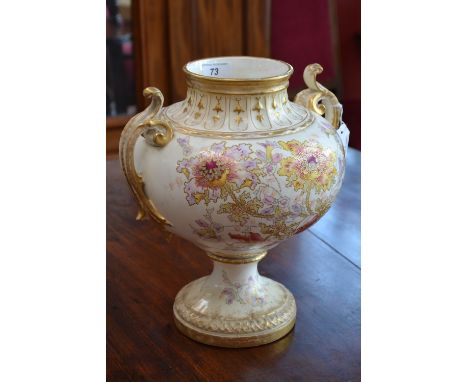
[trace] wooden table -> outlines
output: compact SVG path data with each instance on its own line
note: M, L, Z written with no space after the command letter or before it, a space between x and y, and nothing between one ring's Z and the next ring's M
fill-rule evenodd
M296 326L290 334L274 343L255 348L243 349L227 349L211 347L194 342L178 332L173 322L172 304L177 292L190 281L208 274L212 263L202 251L183 239L175 238L168 244L151 221L135 221L136 204L130 193L117 159L109 159L107 165L107 381L360 381L360 152L350 148L348 153L346 174L342 190L332 209L312 228L284 242L271 251L259 266L260 273L285 284L295 296L298 310Z

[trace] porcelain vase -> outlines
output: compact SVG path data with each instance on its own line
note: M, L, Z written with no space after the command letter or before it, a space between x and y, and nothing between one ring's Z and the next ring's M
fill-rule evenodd
M122 168L139 205L138 220L148 216L165 231L183 237L204 250L214 263L212 274L185 285L176 296L173 308L175 324L182 333L199 342L226 347L248 347L272 342L287 334L293 328L296 317L296 305L293 295L280 283L259 275L257 265L269 250L284 240L305 230L319 220L331 206L340 189L345 171L345 160L349 132L342 120L342 107L334 95L315 80L322 69L318 64L309 65L303 73L307 88L298 94L294 103L289 100L287 89L294 68L284 62L265 58L243 57L220 57L190 62L183 67L187 84L187 96L182 101L163 108L163 94L156 88L145 88L144 95L152 101L148 108L130 120L123 131L120 142L120 156Z

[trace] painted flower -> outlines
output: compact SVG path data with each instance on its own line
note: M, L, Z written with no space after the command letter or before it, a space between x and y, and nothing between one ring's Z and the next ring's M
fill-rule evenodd
M223 226L217 223L212 223L202 219L196 219L195 222L196 223L198 227L197 228L193 228L194 231L199 237L209 239L219 239L219 235L223 230Z
M296 232L295 228L291 225L287 225L284 219L274 219L270 225L263 223L259 223L260 228L262 233L279 239L283 239L292 236Z
M294 154L281 160L280 167L278 175L288 177L288 186L293 186L296 191L301 189L308 190L313 187L318 191L325 191L330 189L334 182L337 174L337 170L335 165L336 159L336 154L329 149L325 149L317 143L313 143L306 141L302 143L296 140L286 142L280 141L279 143L282 148Z
M299 233L304 231L314 224L329 210L334 199L316 199L313 203L313 207L314 215L307 221L300 226L296 231L296 233Z
M235 299L236 298L234 289L232 288L224 288L221 293L221 296L224 296L226 304L231 305Z
M244 191L240 196L235 198L234 202L225 203L220 206L218 213L224 213L228 214L228 217L232 222L237 223L244 225L252 215L254 216L258 213L258 209L262 206L261 202L256 199L251 199L250 194Z
M231 305L235 301L241 304L248 304L254 306L263 305L266 297L265 288L260 283L260 279L249 276L246 283L241 284L238 282L232 282L229 278L225 270L223 269L222 274L223 283L229 285L223 289L219 297L224 297L226 304Z
M193 148L192 150L192 146L190 146L190 137L186 136L188 137L181 137L177 138L177 141L182 148L184 157L185 156L188 156L192 154Z
M334 198L332 199L315 199L313 208L316 215L319 220L329 209L330 209L331 205L334 200Z
M194 233L198 235L199 237L207 239L211 239L220 240L220 234L224 229L223 225L220 224L213 221L212 214L215 210L212 208L207 208L207 214L203 215L205 219L196 219L195 222L197 225L197 227L191 227Z
M257 156L264 161L270 162L277 163L281 160L283 154L279 153L273 153L274 148L275 149L280 148L277 142L273 141L267 141L264 143L259 143L259 146L262 146L265 150L258 149L256 152Z
M185 157L177 162L177 171L185 176L180 179L181 186L184 178L184 192L189 205L206 204L212 206L202 218L195 216L191 227L194 233L204 240L225 241L229 246L239 248L246 243L256 243L286 238L306 229L315 222L328 210L342 179L336 179L344 170L343 155L322 146L314 138L304 141L293 140L276 142L269 141L253 144L240 144L228 147L227 142L216 143L197 153L190 145L189 138L182 138L178 140ZM223 294L229 304L236 299L239 291L234 284L230 290L226 289ZM223 224L216 223L213 219L224 215ZM295 194L283 192L285 187L295 189ZM231 222L226 226L226 217Z
M197 156L182 160L178 162L177 171L184 174L188 180L185 184L184 190L186 194L186 199L190 205L198 204L203 201L208 205L211 201L216 202L220 197L226 199L228 193L245 187L253 189L256 185L258 181L257 176L251 171L257 166L257 162L248 158L252 152L249 144L241 144L230 147L225 147L225 142L213 144L208 150L200 152Z
M260 306L264 304L265 300L265 290L261 284L258 278L254 278L251 276L249 276L246 284L242 285L238 290L238 294L241 300L250 305L255 306Z
M256 152L257 157L265 164L265 169L267 174L271 174L274 170L275 166L281 161L282 157L282 153L273 153L274 148L280 148L277 142L273 141L267 141L264 143L258 143L266 150L258 149Z
M287 212L287 209L289 201L288 197L282 197L280 193L272 187L263 184L258 187L258 190L256 196L261 202L262 207L257 211L261 214L268 214L266 215L274 214L278 214L283 212Z
M231 159L218 154L214 154L209 152L202 152L201 155L192 170L192 172L195 178L195 182L196 186L205 189L205 188L212 189L218 189L223 187L227 184L225 183L234 181L237 177L237 163Z

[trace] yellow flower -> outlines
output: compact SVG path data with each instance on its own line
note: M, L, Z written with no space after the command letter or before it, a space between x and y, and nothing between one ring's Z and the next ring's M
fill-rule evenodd
M293 153L297 154L301 153L304 149L304 144L296 140L286 142L280 141L279 144L282 148Z
M335 166L336 158L335 153L325 149L321 146L307 141L301 143L296 140L286 142L280 141L279 145L286 150L294 154L289 157L283 158L280 163L278 175L288 177L288 186L293 186L296 191L301 189L314 187L317 191L324 191L330 189L336 179L337 171Z

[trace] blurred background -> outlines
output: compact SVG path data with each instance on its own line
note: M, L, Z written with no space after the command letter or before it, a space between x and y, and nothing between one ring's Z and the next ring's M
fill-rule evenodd
M289 95L292 100L296 93L305 88L302 76L304 68L311 63L320 63L325 70L317 79L337 95L344 108L343 118L351 132L350 146L360 150L361 101L360 88L360 0L107 0L106 27L106 104L107 124L106 128L107 154L112 155L117 153L120 134L128 119L147 105L141 93L146 86L155 86L163 92L166 105L185 99L186 86L182 68L185 63L198 58L235 55L263 56L284 60L292 65L295 71L290 81Z

